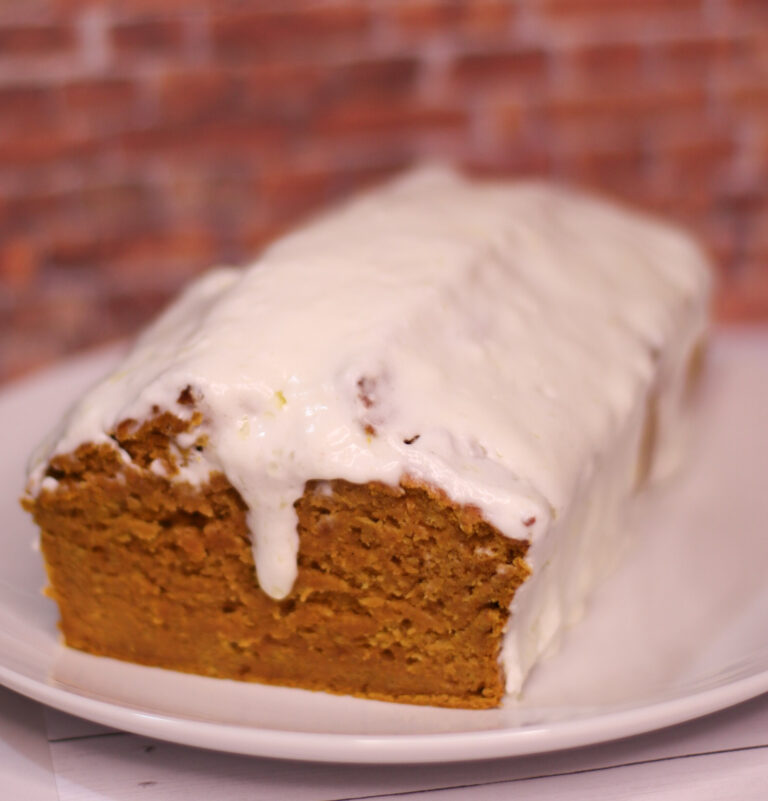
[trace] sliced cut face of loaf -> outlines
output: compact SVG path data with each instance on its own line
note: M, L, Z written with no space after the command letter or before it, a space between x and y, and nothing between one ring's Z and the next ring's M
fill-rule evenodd
M198 279L143 335L121 365L78 402L32 459L26 503L42 529L43 551L67 643L87 651L185 671L409 702L474 707L498 704L505 692L518 692L531 665L581 613L586 594L611 563L624 535L627 501L649 480L666 474L679 460L684 423L706 331L710 273L696 245L674 228L592 197L541 183L470 181L448 169L421 169L343 205L275 243L248 269L219 268Z

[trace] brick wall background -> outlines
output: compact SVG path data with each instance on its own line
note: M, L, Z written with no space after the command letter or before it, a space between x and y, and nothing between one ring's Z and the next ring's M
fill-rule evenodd
M453 158L484 172L545 175L585 184L677 219L697 232L715 256L723 279L716 310L721 319L768 318L768 0L251 0L127 0L108 2L24 0L0 5L0 381L78 349L132 332L158 310L183 282L215 261L245 262L284 227L331 199L399 170L424 156Z

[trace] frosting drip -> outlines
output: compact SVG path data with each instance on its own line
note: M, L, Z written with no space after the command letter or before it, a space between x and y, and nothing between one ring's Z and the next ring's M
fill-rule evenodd
M531 540L534 569L548 537L572 511L578 493L597 491L589 478L613 462L615 443L632 439L630 427L642 424L638 411L658 373L659 354L673 342L669 373L703 331L708 275L702 255L688 239L670 227L581 194L539 183L474 183L444 168L421 169L339 208L273 245L247 270L219 268L199 279L145 332L121 366L77 404L33 461L31 487L39 488L48 458L88 442L113 444L107 434L120 420L145 418L154 406L185 416L189 411L176 402L182 388L191 387L209 443L201 454L193 452L178 479L203 482L212 470L222 471L246 501L259 584L274 599L286 596L295 578L298 541L293 505L309 479L378 480L395 485L404 474L440 486L455 501L479 506L487 520L508 536ZM627 466L612 493L621 499L631 492ZM677 412L672 390L661 412L670 422Z

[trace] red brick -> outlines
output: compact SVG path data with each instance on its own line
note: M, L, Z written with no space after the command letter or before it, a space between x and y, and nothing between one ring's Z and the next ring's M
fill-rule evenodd
M45 337L46 332L54 331L62 343L70 347L75 344L76 331L93 310L94 288L104 289L96 274L90 282L84 280L44 281L42 291L34 298L18 304L14 310L12 319L16 330L37 331L38 336Z
M695 84L689 85L650 87L635 85L592 91L586 90L559 92L543 100L537 110L543 124L561 132L568 128L589 132L591 126L604 125L609 128L620 128L630 133L633 128L639 132L643 125L662 119L683 114L706 114L708 100L705 87Z
M750 261L742 265L738 275L723 283L715 297L715 312L717 319L726 322L768 322L768 271L765 261Z
M727 83L727 76L735 75L738 79L745 75L754 75L756 66L761 57L762 49L755 46L752 36L733 36L717 35L661 43L654 47L651 56L655 76L666 84L671 86L697 81L700 85L718 88Z
M489 113L493 120L493 124L503 138L511 138L519 137L528 119L528 107L522 101L510 101L505 99L498 102L491 109Z
M69 280L46 284L46 291L36 299L17 308L13 321L14 337L11 341L10 353L0 354L1 369L8 369L10 361L18 372L28 361L47 361L53 356L92 346L99 346L134 331L156 313L168 299L170 290L150 288L129 293L112 291L99 278L99 274L94 272L89 279Z
M756 112L764 119L768 119L768 77L752 74L745 74L741 78L727 84L718 86L718 93L730 107L740 112Z
M242 58L261 60L266 56L301 59L311 52L324 51L333 51L341 44L350 43L362 46L363 38L370 26L369 12L363 4L339 3L330 5L316 5L288 10L248 11L215 14L211 24L211 35L217 56L225 59Z
M39 241L56 231L75 232L82 230L85 239L136 224L151 225L158 215L156 189L130 178L113 182L104 182L92 172L95 168L80 171L77 185L65 189L43 191L39 186L43 181L48 170L44 169L30 173L29 192L16 194L8 201L8 207L0 218L0 236L22 232L33 236Z
M552 107L534 108L530 115L535 125L534 130L555 149L569 153L590 153L596 150L609 150L637 148L644 141L646 125L645 115L641 112L635 113L630 103L626 110L610 110L599 107L587 111L579 110L561 109L559 105Z
M98 183L82 186L74 193L71 202L75 210L87 221L94 224L97 229L107 232L135 226L151 227L158 216L156 188L151 185L126 178L121 181Z
M94 314L83 327L83 346L133 336L160 314L173 300L186 282L185 277L159 286L152 284L145 287L135 286L122 290L116 290L104 293L102 308L99 313ZM161 270L156 270L154 282L162 275Z
M0 131L11 131L18 130L25 133L30 127L43 126L47 127L51 125L55 113L54 94L52 90L43 86L31 86L11 85L0 88Z
M51 364L70 350L68 343L63 340L59 327L53 323L55 317L41 313L39 317L42 323L22 325L14 321L4 321L0 315L0 383L18 378Z
M616 40L637 42L662 36L668 36L675 32L688 37L709 35L712 25L709 14L704 12L706 0L536 0L530 7L536 26L556 41L581 41Z
M378 99L385 100L394 96L410 94L414 90L418 77L419 63L416 58L408 56L387 58L364 58L335 63L288 63L271 61L249 67L243 71L247 103L251 108L307 109L354 98L371 100Z
M195 168L183 163L170 171L166 164L166 181L160 190L163 194L156 199L173 215L181 219L206 220L220 226L248 214L252 214L257 198L253 177L260 164L246 153L241 163L217 169L215 164L203 159Z
M315 2L189 4L189 0L132 0L106 5L115 69L72 82L64 71L76 68L77 20L94 0L45 0L0 26L0 65L6 70L0 96L0 180L16 192L0 199L0 373L9 365L8 342L16 344L15 366L137 326L187 277L211 259L245 259L295 219L360 185L392 173L420 154L446 152L483 174L559 173L681 220L695 229L728 271L721 306L727 317L766 315L768 116L768 29L762 25L768 6L764 0L721 0L714 19L701 0L537 0L525 6L525 20L514 0L389 0L372 3ZM420 80L436 52L447 60L447 84ZM210 51L199 23L209 12L212 19ZM47 85L34 76L49 75L58 62L63 70ZM741 190L731 194L729 180L739 177ZM34 332L41 347L22 344Z
M344 196L352 192L378 184L406 170L414 162L411 158L401 155L395 155L390 157L384 157L377 160L369 159L359 164L346 166L342 169L336 171L331 191L334 198Z
M251 260L262 250L289 230L291 226L287 221L280 223L246 221L239 232L236 248L239 257L236 261L243 263Z
M130 158L139 160L149 157L158 157L169 163L184 161L200 164L200 160L210 159L243 166L253 159L265 159L285 150L292 139L291 132L284 125L272 120L223 120L211 119L194 126L184 125L172 125L139 129L121 134L116 143L120 151Z
M184 40L184 34L181 17L147 17L117 24L111 31L111 38L116 52L123 57L131 57L141 55L176 55L180 50Z
M751 22L756 20L765 21L768 17L768 5L762 0L726 0L726 11L736 19L742 22Z
M683 71L702 74L711 69L716 69L718 64L741 50L742 40L724 36L713 36L711 37L670 41L657 45L656 52L662 74L668 74L668 70Z
M61 87L62 96L68 110L99 110L105 113L130 105L135 102L138 90L136 84L132 81L121 77L105 78L100 77L92 79L83 79L66 83Z
M116 288L152 285L160 276L163 284L170 283L174 286L212 264L215 257L214 235L208 227L198 224L174 224L166 228L133 233L112 242L106 250L106 263L105 274L111 278L110 284Z
M48 164L54 161L72 161L86 157L92 157L96 143L87 133L81 130L73 130L51 125L50 129L33 127L22 134L0 136L0 168L23 168L28 169L33 166Z
M712 85L718 97L729 91L731 87L768 82L768 26L760 25L750 25L740 29L738 33L728 35L727 42L723 49L711 62L709 72L712 77Z
M516 5L508 0L473 0L467 3L460 0L405 0L392 9L384 7L384 12L388 14L401 30L409 34L417 33L423 36L446 35L452 36L463 35L493 36L498 35L503 36L508 29L515 15L517 9Z
M42 256L45 273L50 285L86 283L93 277L103 283L103 289L124 290L133 288L138 291L148 286L175 289L180 282L212 263L215 259L214 238L210 228L201 224L159 224L157 219L149 221L141 226L127 224L122 228L104 229L85 218L78 223L47 230Z
M83 79L66 83L60 89L63 111L70 125L78 124L95 136L126 128L135 120L140 104L141 90L132 80L116 77L101 77L90 79Z
M712 214L710 209L710 214L704 221L697 231L697 237L707 253L721 272L726 273L732 270L736 261L741 255L743 237L739 225L717 214Z
M763 210L768 210L768 196L766 192L767 183L764 175L756 174L751 184L747 185L742 184L737 190L730 190L727 184L719 189L716 210L721 218L739 226L740 232L746 228L750 220L760 216Z
M0 58L15 57L21 56L28 57L58 55L73 48L75 41L75 35L72 27L65 19L60 22L45 22L38 24L0 24Z
M627 198L638 198L642 191L642 185L646 182L647 166L647 157L642 147L634 144L619 148L580 150L558 154L556 158L557 174L566 178L605 192Z
M500 154L472 153L464 157L461 161L462 166L470 173L482 177L498 177L515 178L523 176L535 176L539 177L552 174L554 167L551 152L539 142L521 142L517 140L511 140Z
M243 70L245 89L250 105L262 107L304 104L328 86L331 67L314 63L278 61L271 60L258 64L250 65Z
M38 263L39 257L37 244L30 236L5 239L0 245L0 293L8 290L12 293L18 293L30 288L38 273Z
M539 10L546 18L562 20L594 21L595 17L601 20L613 18L643 18L654 23L658 15L675 14L688 11L703 11L703 0L643 0L639 2L635 0L539 0Z
M42 246L43 260L47 270L76 269L101 264L107 256L109 245L108 238L92 225L81 221L80 224L69 224L49 227L45 234L45 240Z
M406 56L386 59L362 59L335 66L330 70L328 81L332 94L348 97L352 95L369 98L409 92L414 87L419 71L419 61L413 57Z
M333 174L329 168L298 173L278 168L264 171L258 182L258 189L264 203L266 212L270 219L277 220L294 219L318 208L330 198L333 179Z
M513 101L504 99L491 105L485 110L486 118L485 126L486 132L482 147L469 153L466 162L471 169L481 174L515 176L513 175L549 174L553 168L550 137L542 137L534 125L528 108L525 102L520 100Z
M466 126L468 119L465 111L456 106L432 105L407 101L395 103L382 103L361 101L341 105L319 115L313 126L314 131L324 134L351 135L384 133L415 132L439 130L458 130Z
M353 167L335 168L328 166L299 171L289 165L277 165L263 171L257 184L263 203L266 218L274 222L291 223L324 206L364 187L378 183L404 170L410 162L402 157Z
M170 72L161 78L158 88L158 96L163 120L175 124L196 124L202 121L229 116L242 108L245 92L243 78L237 71L211 68L194 70Z
M668 166L672 166L679 172L689 174L702 168L720 167L728 162L735 153L735 142L732 136L726 133L720 134L714 132L710 134L705 133L676 140L670 139L656 143L652 145L653 157Z
M463 54L457 57L452 72L453 77L461 84L475 85L480 84L495 84L510 87L517 85L529 86L533 84L541 84L547 79L549 70L549 60L546 52L538 47L533 49L510 49L477 51Z
M644 183L634 188L630 187L630 194L625 195L629 200L666 219L694 228L706 216L711 214L716 202L717 189L712 180L700 175L696 180L679 180L667 173L662 174L652 173Z
M645 63L645 51L640 45L628 42L584 45L561 50L558 55L562 69L561 75L564 82L588 85L593 87L620 83L624 87L628 81L636 82L642 79Z
M759 259L764 262L766 270L768 270L768 200L765 203L746 216L743 224L744 236L743 248L745 252L754 259Z
M115 16L123 17L140 15L153 17L158 15L158 8L166 16L180 12L189 13L191 8L199 8L200 4L194 4L187 0L31 0L41 5L45 5L64 14L72 14L76 15L83 10L91 9L97 4L105 6L111 11L116 11ZM229 4L237 4L240 0L231 0ZM209 4L207 0L203 5Z
M23 171L28 181L27 190L10 195L0 196L0 237L7 236L41 220L50 218L55 215L58 205L58 198L52 193L46 191L36 184L42 184L43 180L34 175L30 175L28 170Z

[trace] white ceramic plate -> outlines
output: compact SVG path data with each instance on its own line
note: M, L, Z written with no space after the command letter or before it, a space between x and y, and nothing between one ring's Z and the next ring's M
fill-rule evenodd
M0 393L0 518L3 524L0 564L0 683L59 709L111 726L182 743L247 754L340 762L439 762L535 753L627 736L696 717L768 691L768 391L768 330L732 332L717 338L703 399L702 418L689 469L669 486L655 491L637 511L637 537L622 563L594 596L585 619L568 633L560 649L533 671L522 698L493 711L467 711L405 706L183 675L80 654L59 645L54 605L39 593L45 581L33 526L18 506L26 456L78 391L101 375L115 361L114 349L67 363Z

